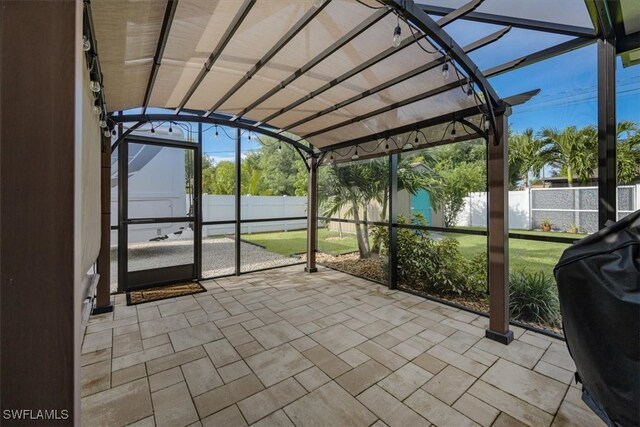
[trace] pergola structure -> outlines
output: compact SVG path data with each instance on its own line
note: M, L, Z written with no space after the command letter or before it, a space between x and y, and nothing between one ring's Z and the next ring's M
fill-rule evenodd
M489 204L488 238L490 307L490 326L486 336L505 343L510 342L507 276L507 120L511 106L528 101L537 90L502 98L487 79L593 43L598 43L599 213L601 225L616 217L616 175L615 58L621 54L626 65L637 63L640 48L639 7L635 0L601 1L424 0L251 0L235 1L181 0L153 1L70 0L57 2L10 2L0 10L2 33L2 139L13 145L2 153L2 316L3 330L2 401L21 408L36 388L42 388L35 377L45 378L57 387L55 396L42 396L39 408L77 405L78 396L72 382L79 369L78 357L68 356L78 339L79 309L83 304L81 285L78 221L82 214L78 201L82 178L77 174L86 159L78 153L82 132L97 132L82 115L82 72L89 68L92 107L100 113L101 133L120 130L115 145L145 123L162 121L211 123L271 136L297 147L309 167L308 272L315 269L317 167L328 160L349 161L356 146L369 156L389 156L392 194L390 216L391 248L396 230L392 195L397 189L395 170L400 152L481 137L487 140ZM485 48L507 34L511 27L567 36L563 42L482 70L469 58L472 52ZM102 246L98 262L103 276L97 288L97 309L109 309L108 265L109 201L105 193L112 139L103 136L103 177ZM500 25L496 32L461 46L447 32L447 26L459 19ZM24 334L16 313L28 306L33 334ZM33 343L51 353L46 364L40 360ZM42 228L42 217L33 211L51 211L50 225ZM447 127L458 122L466 131L447 135ZM23 291L33 285L46 290L42 296ZM43 193L53 195L36 206L34 196ZM21 223L24 233L4 234ZM26 362L34 380L22 378ZM45 326L55 325L57 333L49 333ZM38 258L35 267L24 259ZM23 31L27 21L35 31ZM33 125L33 116L41 119L38 126ZM5 286L22 282L27 287ZM84 49L84 63L77 60Z
M107 130L120 128L112 149L143 124L151 122L194 122L231 126L244 131L268 135L294 146L307 164L309 172L307 272L315 271L317 212L317 167L324 162L342 162L357 158L390 156L390 183L397 186L396 170L399 152L482 137L488 141L488 241L490 312L491 323L487 336L505 343L510 341L508 310L507 137L507 119L511 106L521 104L537 94L537 89L502 100L486 79L600 40L600 71L610 99L616 93L610 86L616 49L632 49L638 33L612 44L611 39L626 26L619 23L607 26L603 18L609 17L603 2L588 2L570 23L561 23L549 13L549 22L521 17L527 12L493 1L473 0L446 7L435 1L422 4L409 0L255 1L214 2L194 0L168 0L164 9L155 2L85 2L85 30L91 46L86 53L93 81L102 87L97 100ZM468 56L502 38L513 27L543 31L573 37L561 44L482 70ZM611 99L601 100L601 159L607 159L601 166L601 223L615 216L615 137ZM460 18L501 25L497 31L461 47L447 32L445 27ZM392 196L390 206L390 254L393 267L398 225ZM108 305L109 279L105 273L98 289L98 310ZM103 243L109 234L108 212L103 212ZM108 245L103 244L103 265L108 265ZM589 25L589 11L599 24L595 29ZM172 110L160 114L148 112L151 107ZM447 132L459 122L464 132ZM236 214L239 218L240 197L236 195ZM394 287L397 281L392 272L389 286ZM115 113L138 108L135 113Z

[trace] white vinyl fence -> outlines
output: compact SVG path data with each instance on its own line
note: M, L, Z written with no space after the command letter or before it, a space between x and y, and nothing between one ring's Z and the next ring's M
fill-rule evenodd
M571 188L534 188L526 190L509 192L509 228L516 229L539 229L541 220L547 219L551 221L553 230L560 231L566 231L572 223L577 225L580 231L590 233L597 231L598 225L598 187L573 187ZM457 218L457 226L472 226L487 227L487 192L481 192L468 194L464 208ZM640 185L618 186L618 220L640 208Z

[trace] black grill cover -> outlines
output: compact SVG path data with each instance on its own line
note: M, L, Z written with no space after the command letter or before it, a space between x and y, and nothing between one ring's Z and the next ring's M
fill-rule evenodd
M640 426L640 210L575 243L564 252L554 271L558 287L564 330L568 348L577 368L577 377L583 384L583 400L610 426Z

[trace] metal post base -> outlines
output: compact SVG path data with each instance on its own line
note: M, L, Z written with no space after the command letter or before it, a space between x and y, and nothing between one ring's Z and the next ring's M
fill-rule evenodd
M110 305L98 307L94 307L92 311L92 315L96 315L106 313L112 312L114 308L112 304L108 304Z
M503 334L487 329L485 331L485 337L494 341L507 345L512 342L514 338L513 331L510 330Z
M308 273L314 273L318 271L318 269L316 267L310 268L305 267L304 271Z

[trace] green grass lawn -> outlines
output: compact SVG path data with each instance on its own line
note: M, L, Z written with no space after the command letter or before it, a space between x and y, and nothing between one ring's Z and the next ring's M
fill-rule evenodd
M264 246L268 251L287 256L300 253L306 252L307 234L306 230L298 230L300 231L277 232L269 233L247 234L242 235L243 240ZM358 249L355 235L347 233L343 233L343 239L339 239L339 233L329 231L326 229L318 229L318 250L333 254L341 254L355 251Z
M569 246L568 244L526 240L518 239L509 239L509 267L511 271L522 269L533 272L541 270L550 275L553 275L553 268L558 261L563 251ZM460 249L462 254L469 257L486 251L486 237L482 236L448 233L447 236L457 239L460 243ZM568 236L576 237L575 233Z
M510 270L522 269L533 272L541 270L547 274L552 275L553 268L558 261L562 253L569 245L567 244L515 239L509 239L509 256ZM265 247L268 251L287 256L294 254L306 252L306 229L298 231L249 234L243 234L242 239ZM357 251L357 243L355 235L343 232L343 239L337 239L340 233L329 231L325 229L318 229L318 249L323 252L334 254L340 254ZM455 233L445 233L446 236L457 239L460 243L461 253L466 257L470 258L477 254L486 251L486 236L467 235ZM567 237L578 238L582 235L563 233L553 233L553 235L567 235ZM539 232L528 232L540 234L550 234Z

